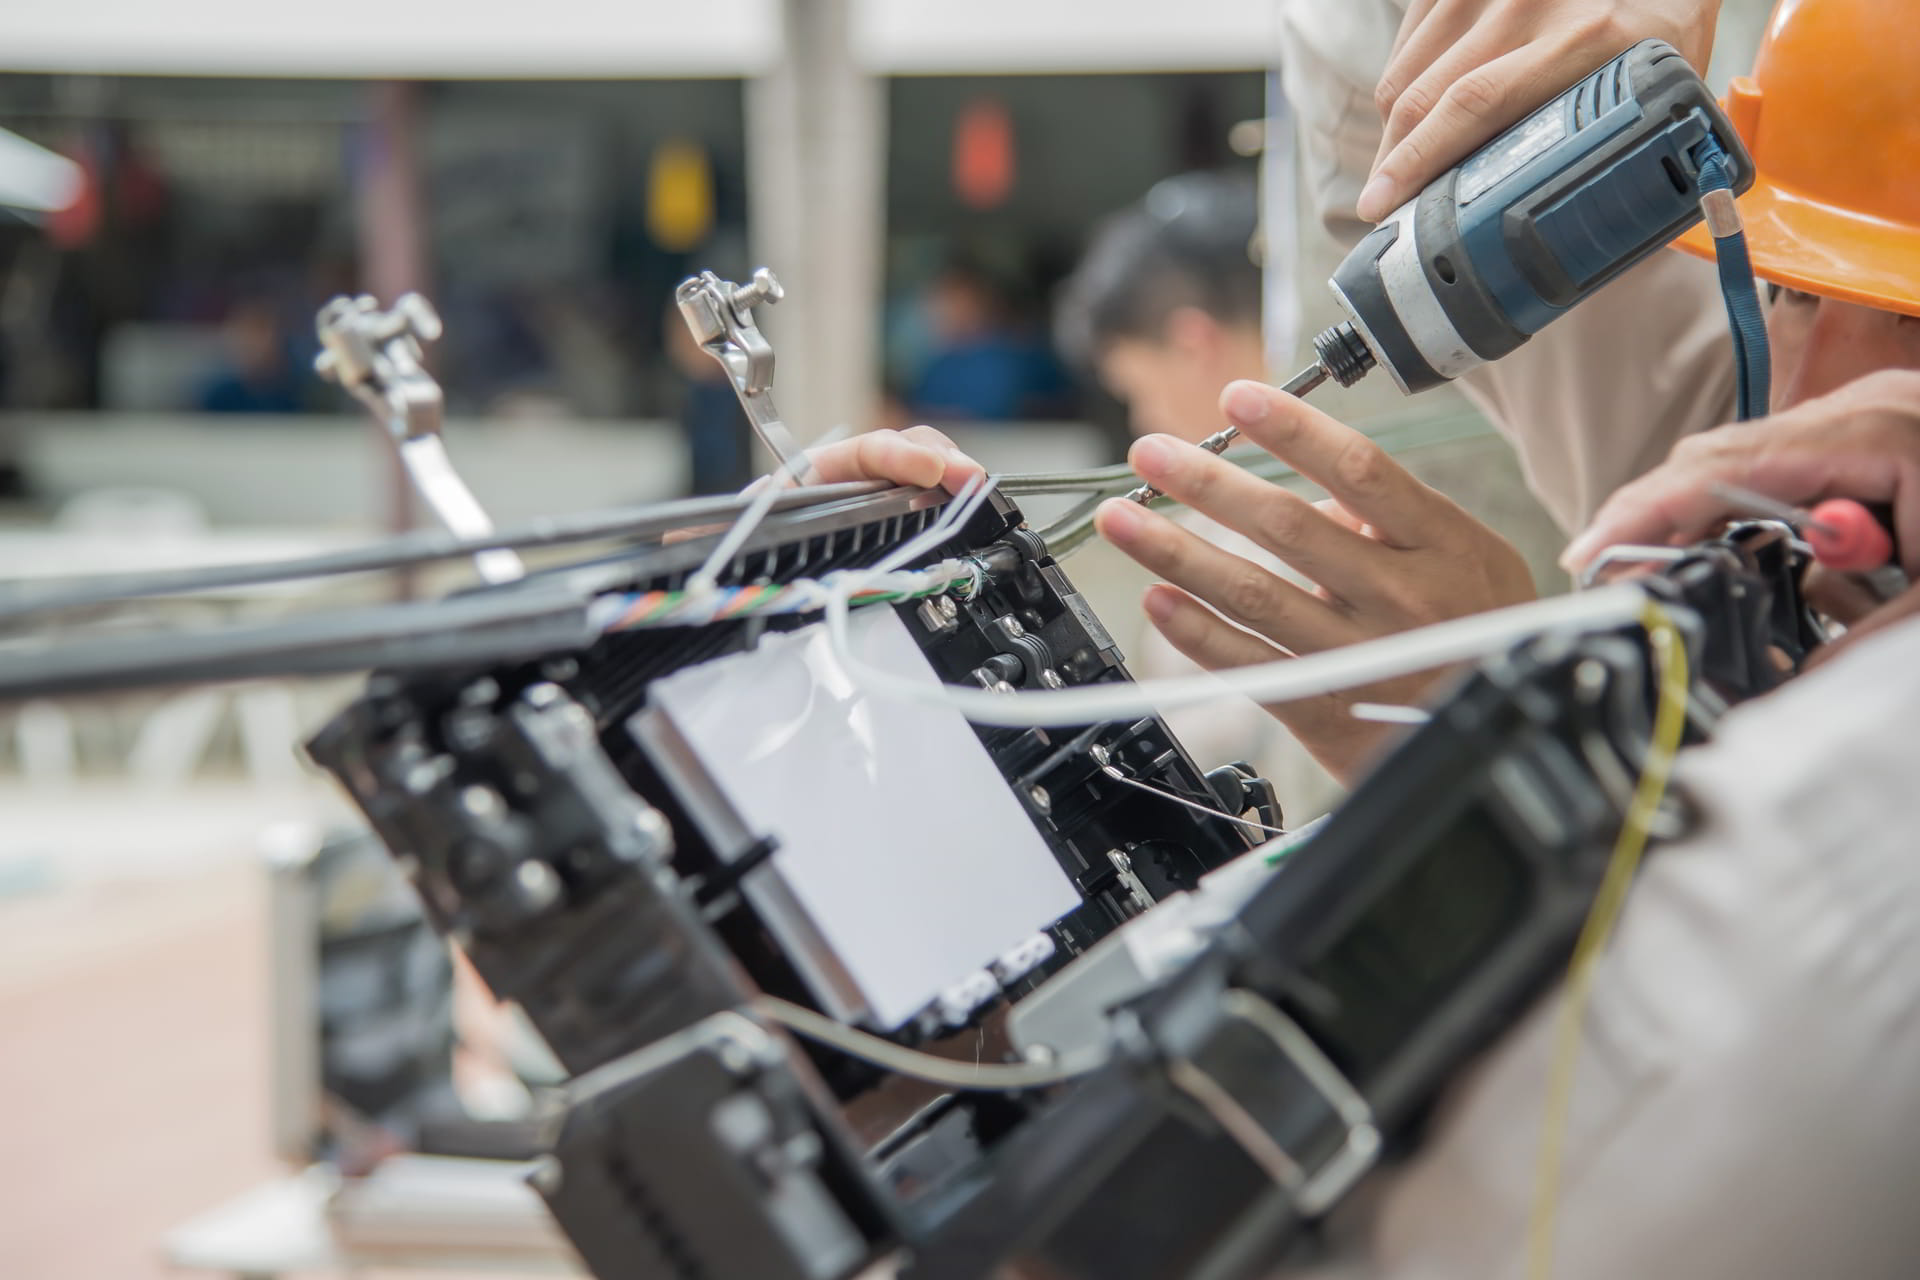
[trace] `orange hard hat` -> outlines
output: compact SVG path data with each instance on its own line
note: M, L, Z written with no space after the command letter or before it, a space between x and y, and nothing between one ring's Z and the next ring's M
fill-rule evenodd
M1784 286L1880 309L1920 316L1920 6L1889 0L1780 0L1771 18L1751 76L1733 79L1723 106L1753 156L1758 177L1739 201L1756 275ZM1712 237L1698 225L1675 241L1675 247L1702 257L1713 257Z

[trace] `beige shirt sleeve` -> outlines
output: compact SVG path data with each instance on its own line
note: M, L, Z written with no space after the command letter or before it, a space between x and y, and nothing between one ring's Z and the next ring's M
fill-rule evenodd
M1661 461L1679 438L1732 419L1735 374L1727 325L1712 265L1664 250L1615 281L1517 351L1460 379L1461 388L1515 446L1530 486L1563 530L1577 531L1610 492ZM1383 133L1372 95L1405 9L1404 0L1284 0L1282 11L1282 74L1299 129L1299 173L1315 216L1302 220L1301 236L1330 240L1339 252L1354 245L1370 227L1351 213ZM1303 263L1326 260L1315 244L1301 244L1297 257Z
M1583 1026L1556 1213L1555 1280L1619 1280L1626 1277L1879 1280L1913 1275L1920 1233L1911 1198L1920 1173L1920 865L1912 836L1913 725L1920 716L1920 618L1864 640L1850 653L1729 715L1712 742L1684 754L1677 776L1704 814L1698 834L1652 851L1594 979ZM1422 1148L1330 1223L1337 1264L1283 1274L1306 1280L1522 1280L1545 1105L1545 1080L1558 1037L1557 992L1510 1032L1442 1100Z

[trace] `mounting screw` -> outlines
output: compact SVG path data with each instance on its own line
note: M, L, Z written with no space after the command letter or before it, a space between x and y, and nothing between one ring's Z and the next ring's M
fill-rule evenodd
M1000 620L1003 633L1011 638L1022 636L1026 634L1026 629L1017 618L1011 615L1007 615Z
M473 785L463 789L460 794L460 803L463 810L471 816L483 820L497 819L505 813L505 804L498 792L487 786Z
M1095 743L1089 749L1089 754L1096 764L1106 768L1111 762L1111 754L1103 744Z
M951 600L945 597L934 597L922 601L917 608L916 613L923 625L934 635L949 635L958 628L958 612Z
M1035 807L1043 813L1050 812L1051 803L1049 794L1044 787L1036 785L1030 789L1028 795Z
M1057 690L1065 688L1065 682L1058 672L1052 668L1044 668L1040 675L1040 681L1042 685L1049 689Z
M514 876L517 894L524 909L530 914L542 913L556 903L562 895L563 887L558 877L545 862L531 860L523 862L516 868Z
M544 1155L537 1160L528 1175L528 1180L537 1191L551 1196L561 1188L563 1169L559 1160L551 1155Z
M661 812L649 806L636 815L635 824L639 832L659 849L663 851L672 849L673 835L669 822Z
M757 1065L754 1053L736 1037L728 1035L718 1039L712 1046L712 1051L724 1070L739 1078L746 1078L754 1072Z
M422 342L435 342L442 336L443 330L442 322L435 309L425 296L410 291L397 299L393 310L405 321L407 329Z

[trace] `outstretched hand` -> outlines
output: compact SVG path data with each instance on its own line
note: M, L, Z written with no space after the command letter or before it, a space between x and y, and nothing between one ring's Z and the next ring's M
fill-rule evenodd
M1613 493L1563 555L1562 564L1577 572L1607 547L1619 544L1684 544L1709 535L1730 518L1748 514L1715 491L1719 484L1751 489L1786 503L1809 506L1827 497L1891 504L1902 568L1920 578L1920 370L1887 369L1862 377L1828 394L1763 419L1721 427L1680 440L1666 462Z
M1222 411L1244 434L1326 490L1330 498L1316 504L1190 444L1162 435L1136 441L1129 458L1143 480L1256 543L1310 580L1305 588L1208 542L1165 517L1124 499L1102 504L1095 521L1102 536L1167 581L1149 589L1144 605L1152 621L1174 646L1204 668L1215 670L1309 653L1534 598L1534 589L1524 562L1511 546L1444 496L1414 478L1369 438L1274 387L1237 381L1222 395ZM1436 677L1427 672L1372 687L1268 707L1335 776L1351 780L1381 742L1386 728L1350 714L1356 701L1407 702L1420 697Z

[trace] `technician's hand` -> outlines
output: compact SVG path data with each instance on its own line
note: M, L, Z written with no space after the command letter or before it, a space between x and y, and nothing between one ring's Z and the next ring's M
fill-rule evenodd
M923 488L941 487L953 493L984 472L983 467L960 451L950 438L932 427L921 425L901 431L876 430L814 450L809 455L823 483L876 479Z
M1387 127L1371 176L1358 201L1357 214L1367 221L1379 221L1486 141L1639 40L1659 37L1674 45L1704 74L1721 0L1412 0L1374 98Z
M1129 460L1143 480L1255 542L1318 585L1310 591L1209 543L1166 518L1124 499L1104 503L1095 517L1101 534L1167 582L1148 589L1145 610L1172 644L1202 667L1214 670L1305 654L1534 598L1533 583L1517 551L1446 497L1415 479L1367 437L1277 389L1244 381L1231 384L1221 398L1224 413L1245 435L1325 489L1331 498L1317 505L1180 440L1156 434L1135 442ZM1268 707L1334 776L1351 780L1384 737L1386 726L1354 719L1348 710L1355 701L1402 703L1419 698L1437 677L1426 672L1382 685Z
M1663 464L1615 492L1563 555L1562 564L1577 572L1605 548L1617 544L1685 544L1709 535L1727 520L1745 514L1712 492L1715 483L1753 489L1781 501L1806 506L1827 498L1853 498L1865 503L1891 503L1904 570L1920 577L1920 370L1892 369L1877 372L1768 418L1719 428L1683 439Z

